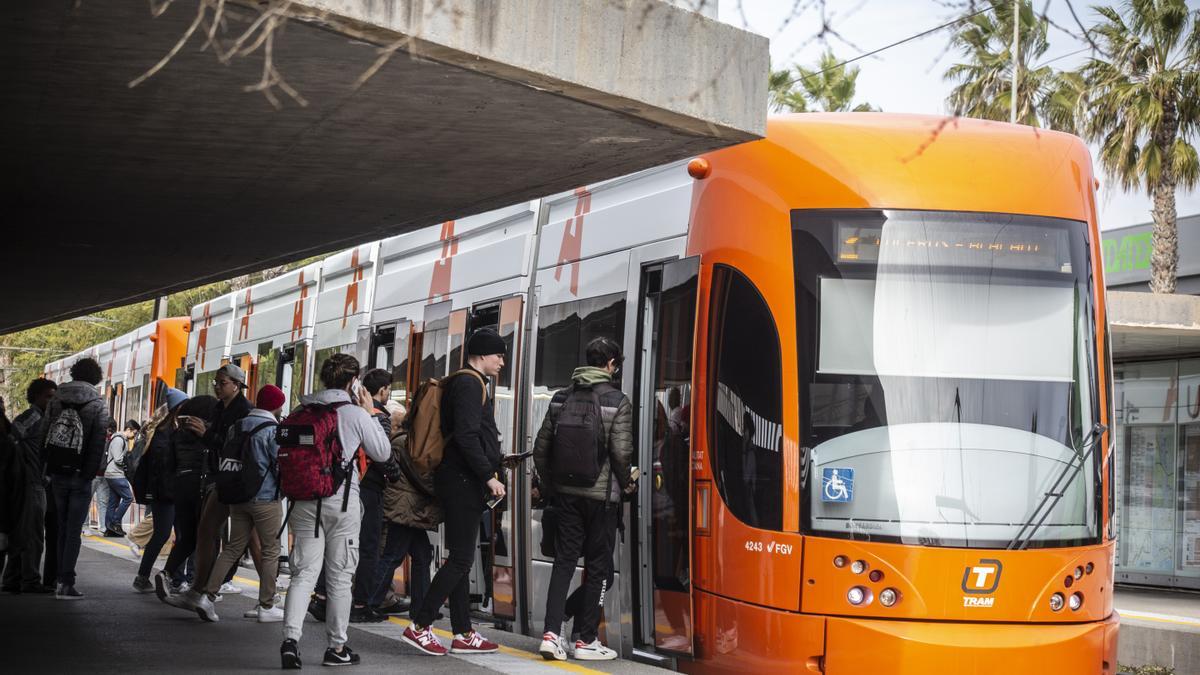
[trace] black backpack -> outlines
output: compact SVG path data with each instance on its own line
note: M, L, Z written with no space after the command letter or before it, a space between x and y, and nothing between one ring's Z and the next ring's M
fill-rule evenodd
M240 423L230 427L218 456L218 464L215 482L219 501L226 505L246 503L253 499L261 488L265 478L253 456L250 446L251 438L265 428L278 425L273 421L266 421L246 431L242 431Z
M572 386L561 408L555 425L550 456L550 464L553 482L558 485L576 487L590 487L595 485L603 468L607 453L602 440L602 411L596 387L580 387Z
M46 469L48 473L63 475L75 473L83 464L83 450L84 436L83 419L78 412L84 407L71 403L62 403L62 409L46 431Z

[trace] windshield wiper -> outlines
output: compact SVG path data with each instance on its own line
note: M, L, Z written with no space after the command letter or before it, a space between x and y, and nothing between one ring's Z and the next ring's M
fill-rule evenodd
M1072 448L1073 456L1060 473L1050 488L1043 496L1024 524L1007 546L1007 550L1024 550L1037 532L1043 525L1075 479L1083 469L1091 455L1096 443L1107 428L1104 424L1096 422L1079 448Z

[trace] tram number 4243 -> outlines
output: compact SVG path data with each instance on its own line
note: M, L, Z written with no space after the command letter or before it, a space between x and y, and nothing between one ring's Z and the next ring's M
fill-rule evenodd
M770 554L787 555L791 555L795 545L778 543L772 541L764 543L762 541L748 540L744 543L744 547L747 551L756 552L765 552Z

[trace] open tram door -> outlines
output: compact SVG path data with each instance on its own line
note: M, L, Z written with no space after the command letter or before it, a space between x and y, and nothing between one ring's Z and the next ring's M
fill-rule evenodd
M625 540L632 580L632 653L626 655L660 661L664 655L691 655L693 651L693 608L691 591L692 477L690 465L693 353L699 262L698 257L644 265L641 276L637 351L627 355L626 368L634 369L637 442L635 464L642 471L634 509L630 507Z

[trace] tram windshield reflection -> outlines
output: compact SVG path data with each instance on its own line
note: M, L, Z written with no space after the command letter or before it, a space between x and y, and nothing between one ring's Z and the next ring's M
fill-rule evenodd
M807 530L819 535L936 546L1004 548L1021 530L1033 511L1065 472L1071 480L1028 546L1036 547L1080 545L1097 538L1096 453L1085 458L1079 448L1099 417L1092 283L1084 223L1046 218L991 214L886 210L819 211L793 213L802 436L805 455L804 514Z

